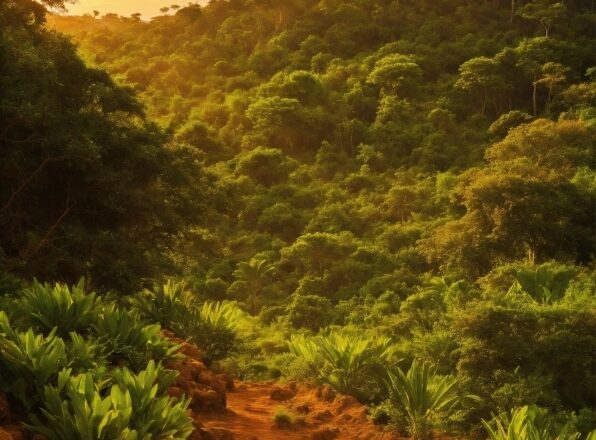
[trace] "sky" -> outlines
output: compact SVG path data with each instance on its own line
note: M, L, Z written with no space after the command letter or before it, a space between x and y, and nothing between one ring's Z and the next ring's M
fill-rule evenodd
M92 13L93 9L99 11L102 15L106 13L111 12L121 15L128 16L133 13L143 13L142 18L147 19L160 14L159 9L164 6L168 6L172 4L186 5L188 0L181 1L173 0L78 0L78 2L73 4L67 3L67 7L69 15L81 15L87 13Z

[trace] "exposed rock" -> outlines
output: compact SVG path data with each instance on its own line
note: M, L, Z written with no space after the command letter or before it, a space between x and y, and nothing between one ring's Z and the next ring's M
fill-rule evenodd
M235 440L235 436L234 436L233 432L228 429L221 427L212 427L210 428L204 429L203 432L205 432L211 435L212 435L215 440Z
M11 434L10 434L2 428L0 428L0 440L14 440L14 439Z
M179 397L183 394L191 398L190 408L196 411L205 411L205 410L222 412L226 407L226 391L228 384L228 380L227 375L217 375L208 370L204 364L199 360L194 358L187 357L168 366L178 371L178 376L168 391L169 395Z
M320 388L320 396L318 391L316 395L326 401L331 402L335 398L336 394L332 387L328 385L325 385Z
M343 395L342 396L338 396L335 400L333 405L338 413L342 412L345 409L352 407L358 406L360 404L359 403L355 397Z
M167 392L170 397L174 397L179 398L183 396L184 394L184 390L181 389L181 388L173 386L173 387L168 388Z
M288 389L282 388L278 386L275 386L271 392L270 397L272 400L281 401L285 401L290 399L294 397L295 396L295 392Z
M339 429L334 427L332 428L328 427L319 430L313 433L311 437L312 440L334 440L339 434Z
M308 414L310 411L310 406L307 404L302 404L297 406L296 405L295 409L298 413L303 414Z
M333 418L333 414L328 410L319 410L315 412L314 412L312 416L313 419L320 421L325 421L329 420Z

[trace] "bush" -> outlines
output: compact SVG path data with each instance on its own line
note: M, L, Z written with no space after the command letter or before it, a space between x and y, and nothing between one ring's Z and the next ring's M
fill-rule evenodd
M274 423L277 427L288 427L294 424L304 422L304 418L296 415L289 410L285 406L280 406L276 408L273 414L272 419Z
M34 432L40 433L50 440L130 440L158 438L163 439L182 440L187 438L193 430L192 420L185 413L189 400L176 401L172 398L163 395L156 382L165 371L150 360L145 370L136 375L124 368L116 370L113 374L114 383L104 391L100 385L103 381L98 381L89 373L72 376L70 370L63 370L58 377L57 385L47 385L44 390L42 413L41 417L34 416L29 428Z
M23 297L19 303L19 307L30 322L35 328L47 334L53 330L61 337L66 337L70 332L87 333L97 317L99 302L95 293L84 293L84 279L81 279L78 284L70 288L64 284L57 283L53 286L34 281L31 286L23 291Z
M104 312L102 316L93 327L98 341L104 344L107 350L106 356L110 363L119 365L123 363L135 371L139 371L152 359L158 361L175 359L180 346L172 343L160 335L161 328L159 324L144 325L135 313L124 310L120 310L113 307Z
M287 312L289 320L293 327L298 328L305 328L316 331L331 324L334 318L333 312L333 308L330 301L326 298L316 295L301 295L295 294L292 301L287 308Z
M385 372L384 368L394 357L395 350L390 339L386 338L380 338L376 341L370 338L360 337L362 338L347 337L336 334L332 334L328 336L317 336L312 338L298 337L292 337L289 347L290 351L307 362L316 373L319 381L328 384L341 393L351 395L364 402L374 401L380 396Z
M422 363L415 360L406 374L398 367L392 370L388 370L388 384L390 399L394 406L403 410L407 416L410 433L415 440L425 440L431 438L431 428L442 418L446 417L455 410L458 405L470 400L479 400L476 396L460 394L457 379L451 376L442 376L435 374L428 363Z
M537 375L552 378L553 390L543 389L542 393L554 397L548 400L559 402L565 407L576 411L592 404L596 399L595 381L596 361L592 348L596 345L596 313L591 309L582 310L564 305L540 305L529 303L516 303L501 305L483 302L456 313L452 326L460 342L458 368L460 373L474 380L474 385L488 400L505 382L495 373L499 371L517 371L523 377Z
M39 398L43 393L44 385L55 380L59 372L67 366L66 346L63 340L56 336L54 330L46 336L35 334L31 329L23 333L16 332L11 326L7 316L4 312L0 310L0 384L2 389L17 399L20 404L27 410L33 409Z
M558 428L549 417L546 411L534 405L526 406L512 410L511 416L503 415L497 417L490 423L482 421L489 435L489 440L579 440L580 434L573 431L573 428L568 424Z
M195 314L195 322L190 329L189 335L191 339L203 351L203 360L207 365L211 365L214 361L218 361L226 358L238 350L240 342L236 329L239 320L242 312L234 302L206 302Z
M184 335L185 329L192 325L193 319L192 312L195 302L190 293L185 288L184 284L180 282L176 283L169 279L165 284L161 285L155 284L152 290L146 289L141 293L132 298L131 302L134 309L138 311L143 318L153 323L159 323L163 326L180 335Z

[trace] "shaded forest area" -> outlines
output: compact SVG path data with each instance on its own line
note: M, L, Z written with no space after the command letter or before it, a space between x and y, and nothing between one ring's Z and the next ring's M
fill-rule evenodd
M35 317L49 307L26 305L53 287L31 287L30 279L74 284L83 276L87 287L148 324L157 323L200 346L210 367L246 379L323 383L368 405L373 419L381 425L422 440L438 432L501 440L512 425L533 433L519 439L594 439L596 397L595 198L596 44L593 2L585 0L480 1L454 0L215 0L204 6L171 7L174 13L147 20L110 14L78 17L48 14L46 8L61 8L59 1L6 0L0 4L0 258L4 273L0 278L1 337L7 338L11 321L25 331L51 332L52 326ZM172 438L187 438L191 429L183 425ZM138 373L150 358L129 366Z

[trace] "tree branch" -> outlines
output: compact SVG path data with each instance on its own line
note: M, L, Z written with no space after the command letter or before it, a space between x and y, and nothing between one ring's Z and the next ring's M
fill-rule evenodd
M61 161L65 159L65 156L60 156L56 157L49 157L45 159L35 171L28 176L12 194L8 200L3 206L0 210L0 212L6 211L12 204L16 198L25 188L45 167L48 163L57 161Z

